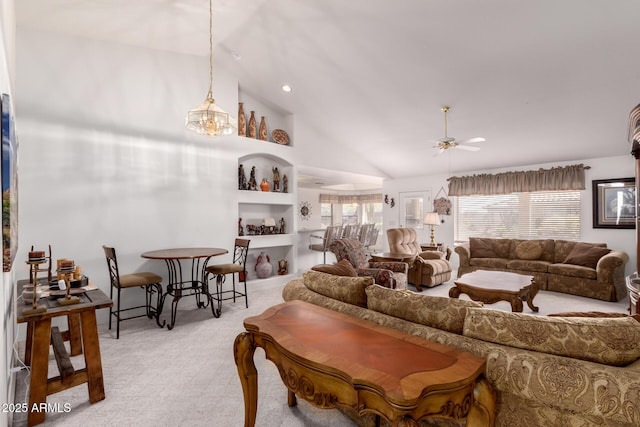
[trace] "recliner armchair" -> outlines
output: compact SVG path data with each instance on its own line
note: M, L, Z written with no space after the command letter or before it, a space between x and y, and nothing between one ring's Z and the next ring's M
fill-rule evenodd
M338 262L344 259L348 260L357 272L358 276L369 276L373 277L376 284L394 289L406 289L407 281L408 264L403 262L378 262L368 261L364 248L358 239L348 238L341 238L333 241L329 248L335 255Z
M418 241L416 229L410 228L392 228L387 230L387 236L390 252L395 253L410 254L415 256L413 263L409 266L408 275L408 283L414 285L418 291L422 290L421 286L433 287L441 284L451 279L452 267L448 260L443 259L443 253L436 251L422 251L421 247Z

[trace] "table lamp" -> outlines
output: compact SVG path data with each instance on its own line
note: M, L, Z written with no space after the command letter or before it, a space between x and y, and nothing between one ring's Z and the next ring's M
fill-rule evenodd
M434 237L434 226L436 226L440 224L440 220L439 216L437 212L430 212L425 215L423 222L423 224L432 226L431 227L430 236L430 245L435 247L436 245Z

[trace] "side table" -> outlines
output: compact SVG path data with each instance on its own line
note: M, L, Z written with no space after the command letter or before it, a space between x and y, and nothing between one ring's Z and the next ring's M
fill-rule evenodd
M640 314L640 278L637 272L626 277L626 284L629 294L629 307L630 315Z

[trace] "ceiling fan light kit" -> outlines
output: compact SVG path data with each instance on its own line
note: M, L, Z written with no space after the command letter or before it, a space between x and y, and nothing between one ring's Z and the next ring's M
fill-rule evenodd
M450 106L442 106L441 110L444 114L444 137L437 140L434 148L438 150L435 155L438 155L451 148L461 149L469 151L477 151L481 148L471 145L466 145L485 141L485 139L481 137L477 137L459 141L452 137L448 136L448 113L450 110Z

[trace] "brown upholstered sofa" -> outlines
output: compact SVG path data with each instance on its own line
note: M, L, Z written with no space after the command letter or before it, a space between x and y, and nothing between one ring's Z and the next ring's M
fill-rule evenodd
M583 296L608 301L618 301L626 295L625 276L625 266L629 259L626 252L608 249L604 243L589 243L550 239L531 240L482 238L471 238L469 242L454 248L459 257L458 276L477 270L490 270L507 271L534 276L539 289Z
M282 291L284 300L302 300L476 354L486 359L486 375L497 395L496 426L540 427L639 426L640 422L640 324L634 317L627 316L615 318L549 317L487 309L477 302L424 295L404 290L389 289L373 284L370 278L343 277L312 271L289 282ZM374 425L372 417L359 418L351 411L344 411L362 426ZM419 426L444 425L438 422L423 420Z

